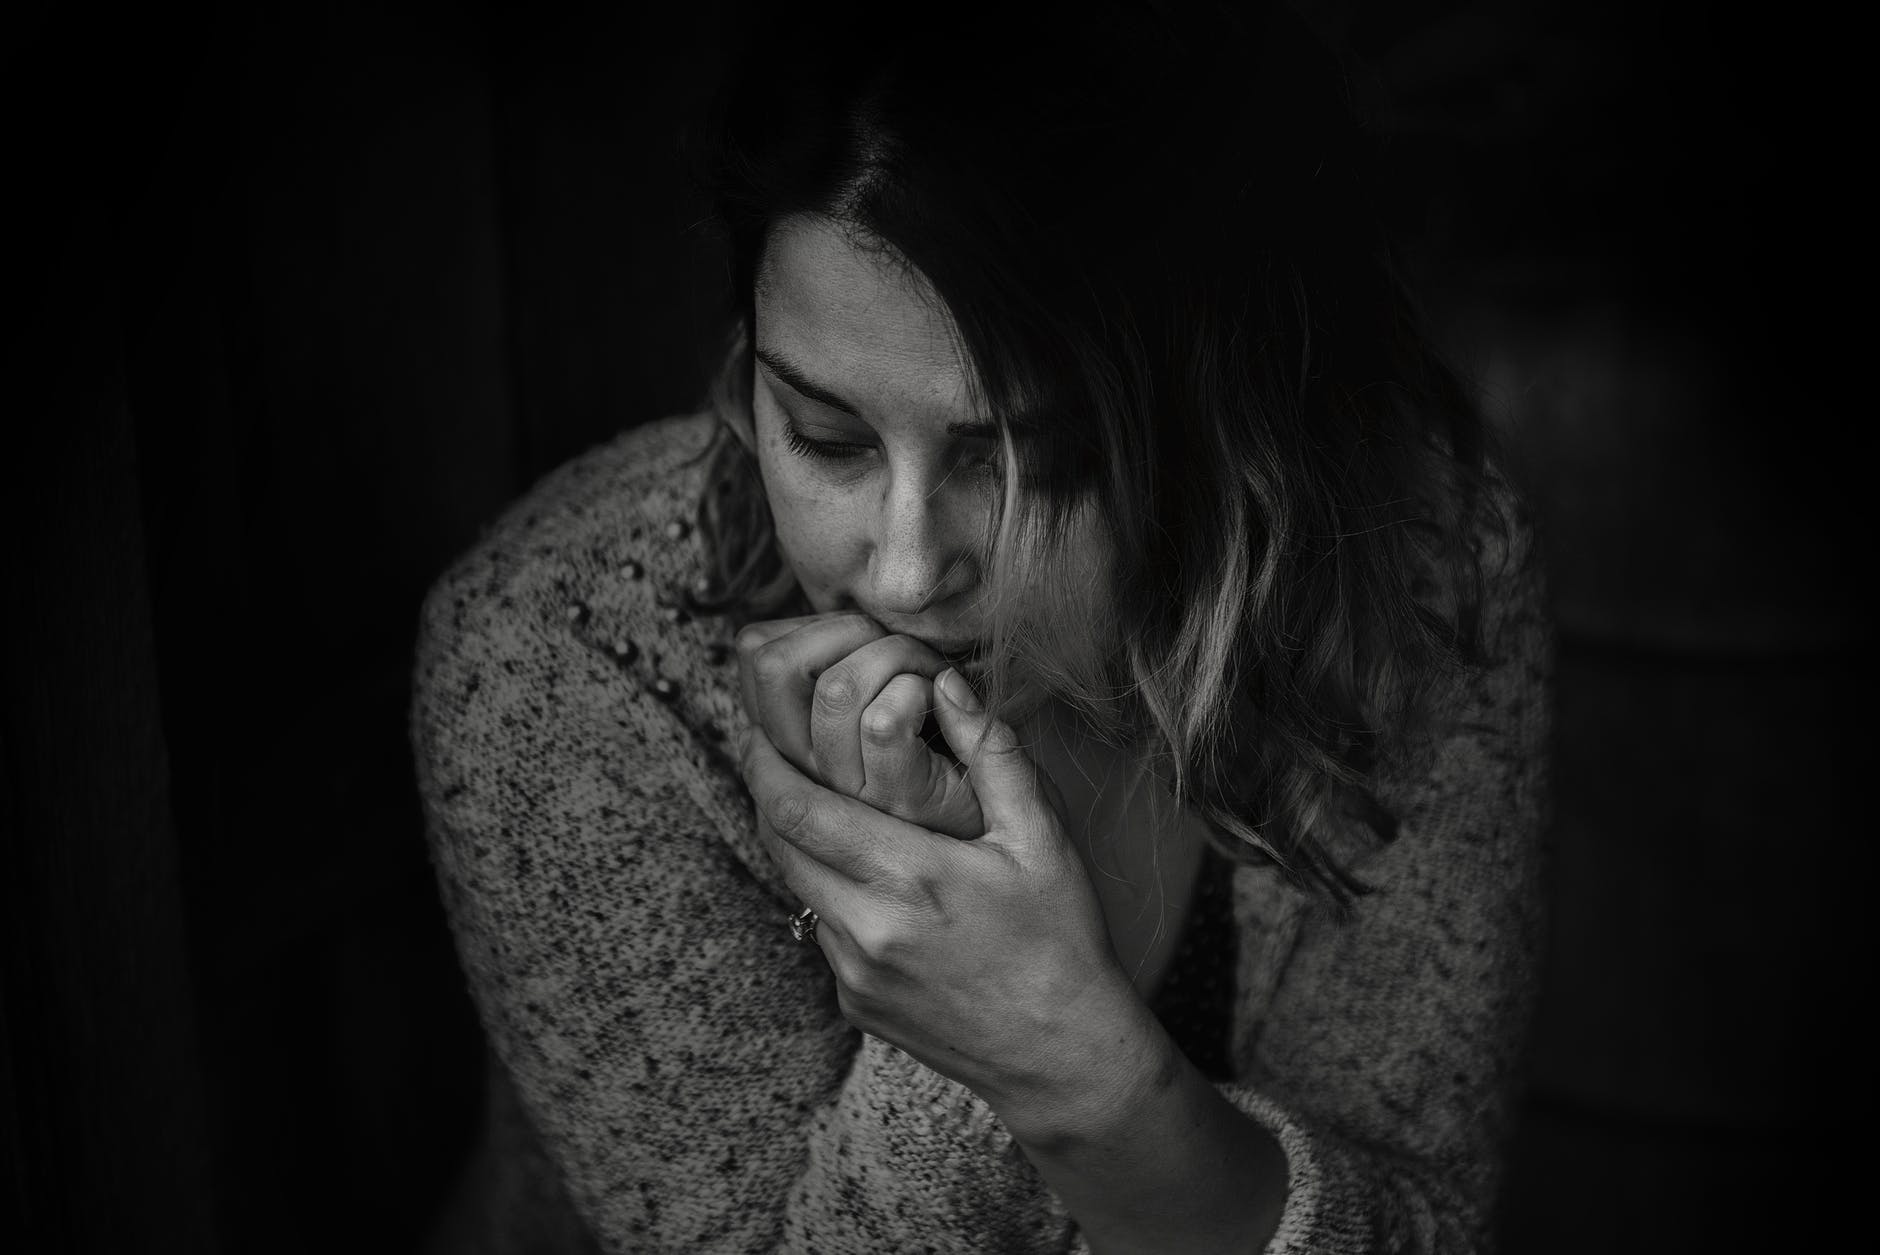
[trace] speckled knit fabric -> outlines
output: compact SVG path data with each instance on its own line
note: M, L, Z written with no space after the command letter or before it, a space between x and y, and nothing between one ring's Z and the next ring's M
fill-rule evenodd
M423 611L412 731L438 875L466 973L496 1057L489 1131L456 1216L454 1249L488 1251L1062 1252L1083 1249L1078 1232L977 1096L843 1021L819 950L792 942L784 917L798 906L763 849L727 746L743 724L725 627L677 610L673 593L696 579L701 565L690 519L711 419L694 415L635 429L549 475L437 583ZM1402 832L1360 865L1376 889L1344 924L1262 868L1234 869L1229 894L1237 953L1213 956L1235 978L1222 1091L1281 1140L1291 1171L1287 1208L1269 1252L1462 1251L1482 1243L1540 940L1539 836L1547 729L1548 634L1525 540L1498 554L1488 624L1493 663L1457 694L1449 730L1427 775L1386 785ZM1210 967L1188 954L1182 980Z

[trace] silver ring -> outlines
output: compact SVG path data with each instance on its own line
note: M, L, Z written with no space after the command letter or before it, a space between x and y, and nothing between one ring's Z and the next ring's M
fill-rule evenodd
M814 941L816 929L819 918L814 909L806 908L790 916L789 923L793 939L798 942Z

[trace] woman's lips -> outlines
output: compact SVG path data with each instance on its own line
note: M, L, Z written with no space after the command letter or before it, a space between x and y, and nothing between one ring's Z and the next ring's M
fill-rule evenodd
M975 685L979 684L987 673L987 664L983 653L976 651L971 651L959 656L948 655L947 660L950 666L961 674L971 683Z
M887 629L913 638L941 655L948 663L964 669L983 665L987 642L974 638L940 638L901 628L897 629L893 624L878 620Z
M902 632L951 661L968 661L978 658L984 650L984 642L973 638L950 639L927 636L916 632Z

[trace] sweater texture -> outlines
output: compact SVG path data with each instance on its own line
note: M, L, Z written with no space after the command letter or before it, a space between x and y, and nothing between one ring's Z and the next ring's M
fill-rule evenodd
M713 418L694 414L635 428L546 476L437 582L425 604L416 664L412 735L435 867L465 973L493 1053L486 1133L439 1245L452 1251L1063 1252L1086 1249L1076 1228L983 1100L843 1019L821 951L792 941L785 918L799 906L761 842L730 748L744 724L728 627L679 604L704 569L692 519ZM1485 542L1487 664L1457 681L1432 752L1410 778L1381 780L1380 795L1401 823L1393 842L1340 850L1373 889L1346 919L1262 867L1219 865L1215 896L1232 920L1183 953L1173 981L1229 988L1222 1093L1277 1137L1289 1165L1288 1195L1272 1254L1484 1250L1542 939L1541 857L1551 644L1528 532Z

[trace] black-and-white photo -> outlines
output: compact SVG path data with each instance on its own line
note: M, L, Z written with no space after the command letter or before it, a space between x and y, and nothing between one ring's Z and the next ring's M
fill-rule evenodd
M1869 758L1861 373L1862 271L1843 47L1823 16L1617 0L882 5L337 3L37 10L6 41L19 367L0 436L9 548L0 708L4 1248L17 1252L914 1255L1660 1255L1823 1248L1846 1230L1873 1105L1864 1029L1867 841L1851 788Z

